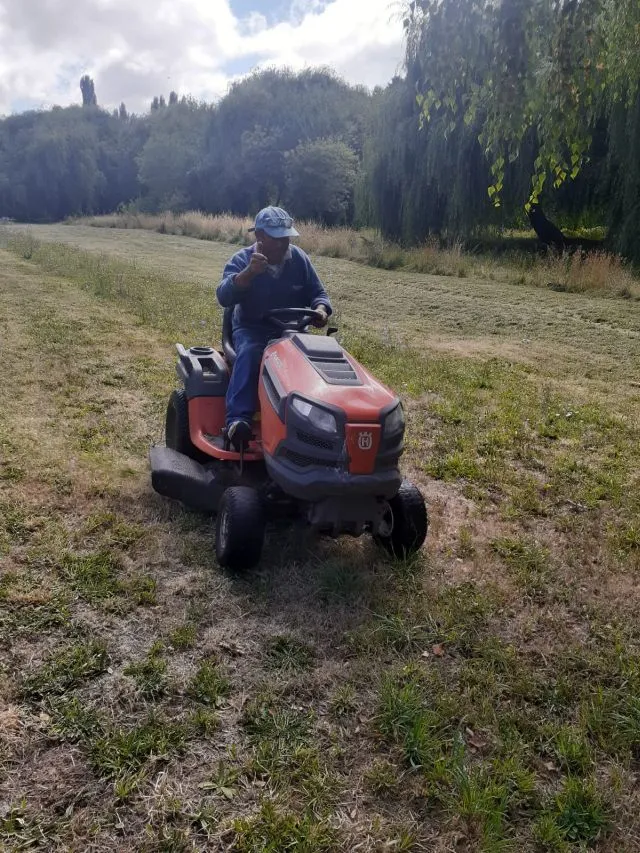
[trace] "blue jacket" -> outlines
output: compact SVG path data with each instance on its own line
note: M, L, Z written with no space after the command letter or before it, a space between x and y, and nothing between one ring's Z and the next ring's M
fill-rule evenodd
M235 285L235 275L247 267L255 248L255 244L236 253L225 266L222 282L218 285L216 294L221 307L235 306L232 329L249 328L273 333L273 326L262 321L263 314L271 309L292 307L316 309L321 304L327 307L328 314L332 313L330 300L308 256L296 246L291 245L291 258L285 261L283 269L278 278L267 271L255 277L246 290L240 290Z

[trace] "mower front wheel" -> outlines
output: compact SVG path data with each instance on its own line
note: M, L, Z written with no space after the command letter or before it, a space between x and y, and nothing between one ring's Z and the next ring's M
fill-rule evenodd
M219 565L234 571L250 569L259 562L264 541L265 521L263 506L258 492L254 488L243 486L230 487L224 492L219 508L216 523L216 555Z
M427 510L423 495L415 485L405 480L402 484L397 494L389 501L391 532L387 535L375 535L375 541L393 557L403 559L409 557L420 549L426 538L428 527L428 519Z

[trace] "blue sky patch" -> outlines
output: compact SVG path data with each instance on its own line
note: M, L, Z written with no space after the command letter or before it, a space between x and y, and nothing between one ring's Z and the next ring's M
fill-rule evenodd
M230 7L236 17L241 19L247 17L252 13L256 12L264 16L270 26L290 19L291 4L290 0L271 0L271 2L265 2L265 0L230 0Z
M230 0L230 7L236 17L242 19L254 12L261 14L266 18L268 25L272 26L285 21L290 21L297 24L307 12L320 11L332 2L332 0L269 0L234 0Z
M222 71L231 78L239 75L247 74L265 58L260 54L251 54L244 56L235 58L225 62Z

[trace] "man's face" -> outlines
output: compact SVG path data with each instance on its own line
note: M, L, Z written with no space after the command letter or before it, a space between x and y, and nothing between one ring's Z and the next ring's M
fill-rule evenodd
M270 264L280 264L283 260L290 243L290 237L273 238L263 231L256 231L256 241L262 244L262 252L267 258Z

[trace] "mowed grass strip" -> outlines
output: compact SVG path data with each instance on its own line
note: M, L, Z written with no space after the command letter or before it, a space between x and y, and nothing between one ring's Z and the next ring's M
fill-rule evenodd
M473 355L483 360L490 356L532 367L537 376L583 384L606 395L635 393L630 383L640 364L640 301L571 294L526 286L501 277L501 262L494 262L496 270L483 277L460 278L367 268L346 260L312 256L335 304L337 321L342 330L367 331L395 347L425 350L433 354ZM53 272L69 276L88 289L111 292L121 305L130 305L138 316L144 316L169 332L171 338L207 343L218 336L220 314L213 292L227 258L239 247L144 231L92 228L85 225L45 225L5 228L6 239L22 257L26 255ZM66 246L81 250L66 256Z
M2 378L6 404L0 416L3 463L0 557L4 569L0 597L11 613L1 636L7 652L0 682L3 698L0 758L4 767L0 842L10 849L56 843L58 849L206 850L222 844L237 850L448 850L634 850L640 830L635 768L640 749L640 654L637 624L638 396L614 387L603 403L601 362L592 385L576 380L571 368L561 383L517 360L426 352L357 328L346 307L344 341L377 375L401 391L410 420L406 465L427 494L433 519L427 550L415 560L393 565L367 543L308 541L280 528L271 532L264 566L244 580L222 576L212 560L211 524L153 497L147 481L145 446L161 425L164 399L173 384L173 338L193 344L201 306L211 305L211 290L122 262L96 256L32 243L30 258L3 255L2 314L12 351L26 354L37 348L47 369L32 373L15 391L11 376ZM45 745L52 798L43 795L38 760ZM82 789L84 799L61 813ZM210 342L210 326L196 342ZM77 776L64 769L72 757Z
M547 256L508 251L500 264L492 264L490 257L464 251L460 242L442 247L435 238L416 248L405 248L386 239L374 229L357 230L345 227L327 227L315 222L298 222L301 235L297 243L306 251L315 255L348 259L387 270L407 269L417 272L448 276L510 279L518 283L550 287L563 292L580 292L591 291L628 298L640 296L640 287L631 267L621 258L603 250L585 256L580 251L563 258L551 253ZM168 211L158 214L120 213L75 220L90 226L123 229L142 229L240 245L250 244L254 238L248 229L254 223L250 218L228 215L209 215L194 211L175 213ZM508 249L509 237L501 242ZM528 237L535 243L533 232L529 232Z

